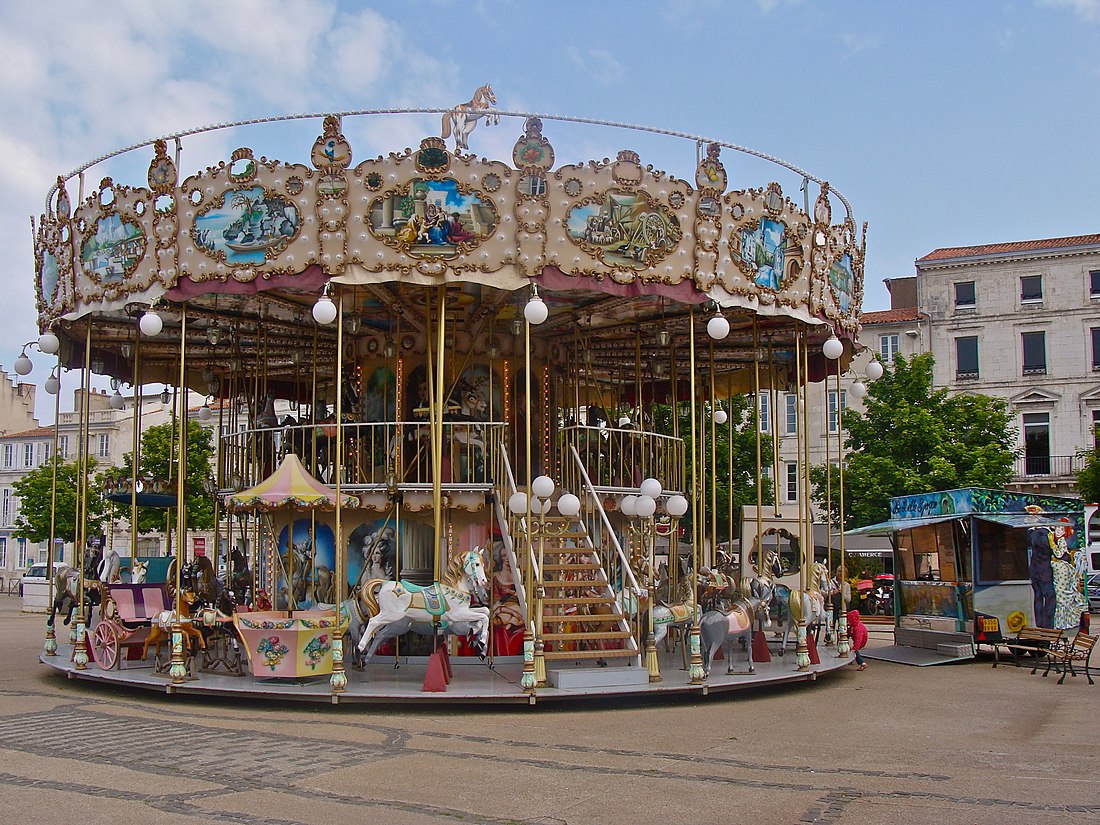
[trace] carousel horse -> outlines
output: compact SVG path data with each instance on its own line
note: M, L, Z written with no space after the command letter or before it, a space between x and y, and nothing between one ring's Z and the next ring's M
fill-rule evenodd
M151 621L151 628L142 648L142 659L146 658L149 647L153 646L155 651L159 649L162 642L171 641L172 628L176 621L176 614L174 610L163 610ZM206 649L206 640L200 628L188 620L179 624L186 650L194 651L198 648ZM184 604L189 611L191 606L187 600L187 593L184 597Z
M672 604L657 604L653 610L654 646L665 640L671 639L674 630L681 640L685 640L688 632L696 620L702 615L698 605L692 608L689 582L681 580L680 594L681 600ZM686 670L688 666L688 658L687 643L682 646L683 665Z
M371 617L358 597L354 596L342 602L341 615L347 626L345 633L345 655L352 666L361 670L369 659L355 642L362 634ZM478 626L476 622L451 622L444 629L428 622L414 622L408 619L402 619L387 625L378 632L377 647L388 640L410 632L423 636L434 636L441 630L450 635L464 636L476 644L475 636ZM399 662L395 661L394 668L399 667Z
M64 626L70 624L79 601L80 573L76 568L66 565L58 569L54 577L54 598L47 625L53 628L57 613L64 614ZM98 573L102 560L102 550L98 548L89 548L85 555L83 571L84 585L84 606L83 615L90 620L92 608L102 602L102 594L99 588Z
M382 630L396 622L441 624L448 626L453 623L470 622L476 627L475 645L483 658L488 649L488 633L490 617L488 608L471 604L476 599L483 603L488 599L488 582L479 547L452 558L441 581L424 588L406 581L369 580L358 589L358 598L370 618L358 643L358 650L367 654L364 660L369 661L380 643Z
M145 582L148 571L148 563L138 560L134 560L131 565L130 570L130 584L140 584Z
M490 84L485 84L476 90L471 100L457 105L450 111L443 115L441 136L444 140L454 134L456 149L468 149L468 139L475 127L478 119L486 116L486 126L499 124L499 116L494 114L485 115L487 110L496 105L497 101Z
M115 583L121 581L120 571L121 567L121 560L117 551L111 550L100 562L97 569L97 577L100 582L107 583Z
M780 656L784 655L791 632L800 621L805 621L808 633L812 627L815 634L823 627L826 631L826 642L828 642L829 620L830 615L828 597L831 592L827 567L823 563L817 562L811 567L809 587L805 590L791 590L779 584L772 591L772 602L786 608L787 620L779 652Z
M739 641L747 652L748 673L755 673L752 652L752 637L755 623L768 609L766 599L753 595L742 595L732 604L728 613L718 610L707 611L699 621L700 633L700 643L704 672L708 677L718 649L722 648L727 664L727 675L733 674L732 655L735 641ZM770 589L765 588L763 595L770 600Z

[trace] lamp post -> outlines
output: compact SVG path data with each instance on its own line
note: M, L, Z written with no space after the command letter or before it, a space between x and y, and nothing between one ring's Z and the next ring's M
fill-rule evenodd
M545 643L543 638L544 628L544 618L545 580L544 561L546 526L545 516L551 507L551 499L555 489L555 482L548 476L543 475L535 478L531 486L533 497L530 504L532 515L538 514L538 532L539 538L538 561L539 579L536 585L536 603L535 607L536 625L534 659L536 686L545 686L546 682L545 657L544 658Z
M530 518L535 509L528 494L522 491L517 491L511 495L508 501L508 508L517 520L523 520L525 542L527 553L525 568L528 572L526 576L526 617L523 644L523 655L524 663L520 681L521 690L532 694L538 683L535 664L535 639L531 617L531 587L533 579L531 575L531 532Z
M840 551L840 574L838 578L838 587L840 587L840 600L841 608L839 612L837 634L837 657L846 658L850 649L846 616L843 599L843 592L846 569L843 534L844 530L843 517L843 488L837 491L840 495L841 507L839 529L841 546ZM836 404L838 465L843 468L843 437L841 423L840 396L840 366L839 361L836 365ZM822 347L823 354L831 361L836 361L843 353L843 345L833 334L824 343ZM827 517L831 520L831 513L827 513Z
M654 638L654 622L653 611L656 601L655 550L655 529L654 518L657 507L657 499L663 492L663 485L658 479L650 477L642 482L634 507L635 513L642 521L641 533L644 550L648 557L648 584L649 596L647 637L645 659L650 683L661 681L661 677Z

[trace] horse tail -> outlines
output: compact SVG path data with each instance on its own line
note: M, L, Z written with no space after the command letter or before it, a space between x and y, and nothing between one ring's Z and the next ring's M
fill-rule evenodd
M790 594L788 605L788 609L792 618L795 623L801 623L805 618L804 592L800 590L792 590Z
M442 115L442 122L441 137L445 139L451 136L451 121L452 113L447 112Z
M742 596L749 597L753 596L752 579L748 577L741 577L740 582L739 589Z
M377 615L379 611L379 605L377 601L376 594L380 588L385 582L385 580L376 578L368 581L360 587L360 600L365 606L367 615L372 616Z

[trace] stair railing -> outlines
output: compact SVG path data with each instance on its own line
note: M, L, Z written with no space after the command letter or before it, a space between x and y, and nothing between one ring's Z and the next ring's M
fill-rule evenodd
M527 614L527 598L513 537L513 526L527 538L526 519L511 513L508 507L508 500L517 490L514 477L503 441L501 441L495 454L498 472L494 472L495 485L493 498L498 522L501 526L501 536L507 560L510 565L517 598L523 610L525 626L531 623L531 618ZM527 544L529 562L533 565L533 571L538 575L537 561L534 557L530 540Z

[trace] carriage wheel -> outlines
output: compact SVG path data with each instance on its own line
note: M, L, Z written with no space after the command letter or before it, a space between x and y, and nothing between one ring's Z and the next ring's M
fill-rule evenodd
M118 661L119 645L119 635L117 629L111 621L101 621L96 627L92 635L92 646L95 659L101 668L109 670L114 668Z

